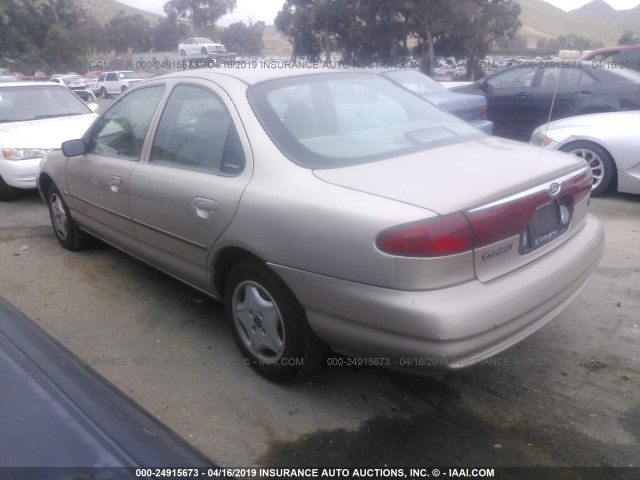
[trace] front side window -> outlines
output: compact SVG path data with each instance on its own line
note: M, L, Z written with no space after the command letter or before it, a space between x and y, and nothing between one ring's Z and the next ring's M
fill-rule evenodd
M537 72L537 68L524 68L516 67L497 74L486 80L490 88L530 88Z
M483 136L480 132L461 120L444 112L401 87L373 74L352 74L331 73L291 77L259 83L249 89L248 97L256 116L277 147L292 161L307 168L331 168L369 162L420 151Z
M244 155L238 135L226 106L218 96L208 89L193 85L178 85L172 92L161 117L155 136L149 163L153 163L188 170L236 175L243 171L245 163Z
M134 91L123 97L98 120L92 131L88 152L113 157L117 157L134 161L139 160L147 130L152 117L164 90L164 86L153 86Z

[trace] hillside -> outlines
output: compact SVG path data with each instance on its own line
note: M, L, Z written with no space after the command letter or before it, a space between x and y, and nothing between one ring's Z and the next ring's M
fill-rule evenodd
M530 38L538 36L549 38L572 33L596 41L600 41L605 45L615 45L619 37L627 30L640 35L640 5L630 10L617 11L608 4L602 0L595 0L577 9L566 12L542 0L518 0L522 10L520 17L523 27L521 34Z
M162 18L160 15L123 4L115 0L75 0L78 4L84 8L92 15L102 23L104 24L108 23L110 19L116 16L121 11L123 11L125 15L131 15L140 14L149 22L151 26L155 26L158 20Z

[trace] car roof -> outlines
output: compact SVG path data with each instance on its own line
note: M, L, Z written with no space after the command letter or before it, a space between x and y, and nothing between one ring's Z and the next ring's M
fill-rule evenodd
M213 80L221 76L236 79L248 85L252 85L263 81L296 76L301 76L317 74L346 73L350 73L367 74L377 76L375 73L356 68L261 68L259 64L256 68L248 68L242 69L226 68L206 69L208 68L198 69L186 70L165 75L161 78L178 78L183 77L194 78L192 77ZM303 62L303 65L310 64L313 62Z
M622 51L629 49L636 49L640 48L640 43L636 44L630 45L625 45L610 47L606 47L594 50L593 50L585 56L592 56L597 54Z
M60 88L67 88L57 83L48 81L14 81L10 82L3 82L0 84L0 88L5 87L21 87L38 86L42 86Z

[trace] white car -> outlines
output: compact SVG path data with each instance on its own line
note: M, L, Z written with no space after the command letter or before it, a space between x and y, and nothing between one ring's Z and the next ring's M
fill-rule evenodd
M54 75L49 81L66 86L76 94L80 98L87 103L97 101L94 92L90 89L86 79L77 75Z
M97 82L97 86L101 97L105 98L109 98L113 95L119 95L132 86L143 81L134 71L113 71L111 72L105 72L100 75Z
M577 116L558 120L538 127L532 134L531 143L551 149L563 151L585 159L591 168L593 177L592 196L601 194L611 187L620 192L640 194L640 111L623 111Z
M35 189L40 162L46 152L60 148L63 141L81 136L95 119L98 106L85 104L65 86L47 82L8 82L0 84L0 200L8 200L14 197L18 189Z
M226 52L224 45L217 43L208 38L188 38L178 45L178 50L182 56L202 54L225 54Z

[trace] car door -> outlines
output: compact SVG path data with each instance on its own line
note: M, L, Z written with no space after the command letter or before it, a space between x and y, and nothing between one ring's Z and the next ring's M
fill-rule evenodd
M509 138L521 138L526 135L530 124L531 106L531 95L534 82L540 71L537 67L524 67L516 66L489 76L483 83L484 94L487 100L488 108L488 118L494 122L494 135L505 136Z
M188 56L194 54L197 48L196 41L197 40L192 38L185 41L185 50Z
M142 257L154 265L199 288L207 289L209 254L215 242L231 221L236 211L242 194L251 176L249 165L249 146L233 104L223 91L206 83L180 83L174 87L164 108L156 129L148 160L135 169L131 178L131 209L137 237L140 241Z
M111 72L106 74L105 81L105 88L109 94L120 94L120 84L117 72Z
M528 127L532 131L538 126L550 120L554 120L580 114L588 107L596 96L600 88L599 82L584 68L580 68L577 63L574 67L568 66L561 68L544 68L540 77L531 94L531 115Z
M94 125L85 137L86 154L68 158L66 171L67 189L70 197L69 205L80 222L96 235L112 243L137 254L137 243L131 219L129 196L131 174L138 165L149 125L164 90L163 86L152 86L132 92L118 100Z

